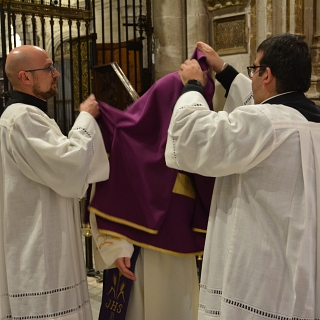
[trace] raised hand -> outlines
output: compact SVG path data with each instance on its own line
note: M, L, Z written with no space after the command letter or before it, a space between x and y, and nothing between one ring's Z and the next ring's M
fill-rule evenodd
M85 111L89 113L95 118L97 118L100 114L100 110L98 104L98 103L95 98L94 94L91 94L87 99L80 104L79 111Z
M186 60L182 65L181 63L180 69L178 73L183 84L185 85L189 80L193 80L194 79L199 81L204 87L206 84L207 80L206 73L202 71L202 70L197 60L193 59L191 60Z
M222 71L225 65L223 60L216 52L212 47L207 44L203 42L197 42L196 46L206 57L207 62L210 67L212 68L215 73L218 73Z

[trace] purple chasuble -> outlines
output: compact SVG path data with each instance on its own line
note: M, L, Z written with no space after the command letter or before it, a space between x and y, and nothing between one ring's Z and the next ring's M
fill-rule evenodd
M201 254L203 250L207 223L214 182L214 178L177 171L166 166L164 155L168 129L174 105L184 88L177 71L165 76L159 80L141 97L124 111L115 108L103 102L99 102L101 114L98 121L109 157L110 165L110 176L108 180L97 183L95 193L89 208L96 216L98 228L101 233L123 238L136 245L177 255ZM204 96L211 109L214 90L214 81L208 74L208 81L204 91ZM196 49L191 58L199 60L202 70L208 70L204 55Z

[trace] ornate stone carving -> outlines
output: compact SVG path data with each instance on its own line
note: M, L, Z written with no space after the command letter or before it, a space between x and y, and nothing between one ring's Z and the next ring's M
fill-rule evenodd
M92 19L92 12L88 10L77 8L62 6L49 5L37 3L28 2L20 1L0 0L0 4L2 4L5 8L7 5L7 3L10 3L10 10L11 12L31 14L42 16L49 16L69 18L71 19L90 20Z
M246 6L247 1L243 0L232 0L234 1L226 0L203 0L206 7L209 12L212 11L222 9L227 7L238 6Z
M241 53L247 52L247 46L245 26L246 26L245 19L245 15L238 15L236 16L214 20L213 28L214 36L214 47L219 55L223 55Z
M83 101L89 96L90 92L89 93L88 83L90 75L88 69L87 43L84 38L80 43L80 49L78 42L74 41L73 46L72 56L73 66L72 65L73 71L73 78L74 106L74 110L78 112L80 104ZM79 74L79 69L81 69L81 74ZM80 56L77 55L80 54ZM78 65L81 64L81 66Z

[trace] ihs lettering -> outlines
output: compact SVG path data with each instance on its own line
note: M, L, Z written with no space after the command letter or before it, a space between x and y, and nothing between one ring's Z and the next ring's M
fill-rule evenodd
M122 312L123 304L121 304L117 302L110 299L109 298L109 302L105 304L106 308L107 308L114 312L120 313Z

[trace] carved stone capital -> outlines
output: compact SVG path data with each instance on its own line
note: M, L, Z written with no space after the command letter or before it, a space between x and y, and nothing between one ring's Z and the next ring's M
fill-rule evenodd
M33 14L38 16L61 17L73 19L78 19L88 21L92 20L92 12L89 10L81 9L73 7L73 8L65 6L57 6L53 5L41 4L37 2L23 2L16 0L0 0L0 4L2 4L5 8L9 2L10 4L10 11L13 12L23 14Z
M210 12L221 9L236 6L241 6L245 7L247 3L247 1L245 0L203 0L204 4L209 12Z

